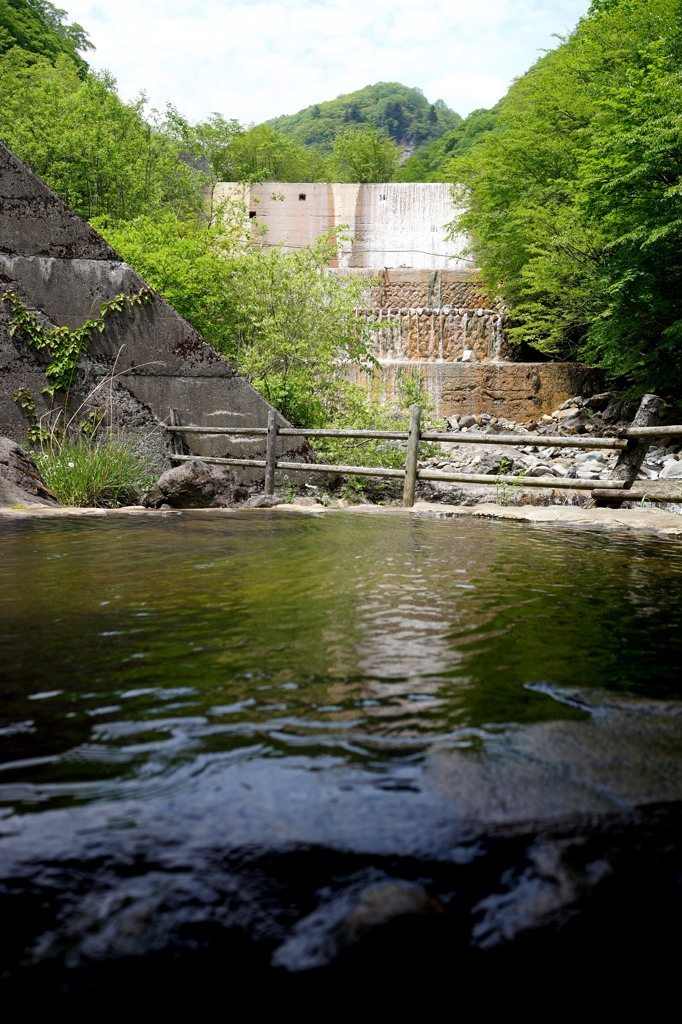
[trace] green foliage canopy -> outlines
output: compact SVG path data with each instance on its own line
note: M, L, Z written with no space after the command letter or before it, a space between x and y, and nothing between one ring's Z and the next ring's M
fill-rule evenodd
M244 241L238 215L226 229L222 222L202 230L169 214L164 217L144 217L103 231L108 241L268 399L290 419L304 426L318 426L338 416L347 405L350 385L339 369L344 363L370 367L369 340L360 327L355 312L366 282L329 274L327 268L339 245L327 235L299 250L254 246Z
M45 56L52 60L61 54L69 56L80 69L84 70L86 66L77 51L94 49L84 29L77 23L71 24L66 21L67 11L56 7L47 0L0 0L0 54L15 46L29 53Z
M400 153L398 146L392 139L369 125L345 129L337 135L334 141L331 160L332 171L336 180L346 182L371 183L393 181L398 170Z
M403 182L448 182L452 180L451 162L455 157L463 155L473 146L481 142L484 135L495 130L499 105L491 109L478 109L473 111L453 129L448 131L437 140L426 145L411 155L399 169L396 180Z
M235 136L225 161L220 169L223 175L221 180L236 181L257 181L310 182L327 180L329 175L327 159L314 148L307 148L277 132L266 123L242 131Z
M468 209L456 224L469 232L489 290L503 293L513 317L512 340L527 342L545 352L585 357L637 389L680 395L682 388L682 13L679 0L600 0L559 48L545 55L511 89L500 106L496 129L451 165Z
M87 73L83 79L75 62L62 53L53 62L15 47L0 57L0 136L85 219L105 215L121 221L163 207L175 210L200 206L206 175L180 161L180 145L173 128L159 116L154 124L144 118L144 97L126 105L118 97L113 79L106 74Z

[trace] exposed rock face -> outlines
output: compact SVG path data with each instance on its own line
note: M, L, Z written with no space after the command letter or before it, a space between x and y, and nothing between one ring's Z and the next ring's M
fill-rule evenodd
M0 507L4 506L37 504L42 505L55 506L59 504L54 496L45 485L32 459L26 451L9 438L0 437Z

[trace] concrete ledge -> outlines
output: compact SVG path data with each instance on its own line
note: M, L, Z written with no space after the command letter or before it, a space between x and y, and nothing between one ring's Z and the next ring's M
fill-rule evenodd
M305 515L336 514L360 514L404 516L419 515L431 515L438 518L479 517L584 529L603 529L613 531L638 531L669 537L682 537L682 515L648 507L625 509L594 508L590 509L573 506L523 506L505 507L490 503L473 506L453 506L430 502L417 502L412 509L398 506L358 505L345 508L329 508L322 506L304 506L293 503L275 506L274 511ZM30 505L23 508L0 507L0 518L40 518L98 516L197 516L270 515L274 509L216 508L177 510L151 510L138 505L115 509L50 507Z

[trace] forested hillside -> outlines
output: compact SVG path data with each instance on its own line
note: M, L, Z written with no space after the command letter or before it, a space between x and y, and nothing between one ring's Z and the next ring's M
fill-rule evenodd
M594 0L588 14L561 46L542 57L512 88L499 106L495 129L451 164L453 179L461 185L457 195L469 207L456 226L469 232L489 290L503 294L512 315L511 338L564 357L578 357L600 366L638 391L653 390L679 398L682 393L682 11L680 0Z
M66 21L67 12L56 7L47 0L0 0L0 55L15 45L31 53L40 54L53 59L62 54L69 55L81 68L86 66L77 52L93 48L84 29L77 23L71 24Z
M451 161L456 157L465 153L474 145L481 141L484 135L495 130L500 104L498 103L493 109L476 109L459 123L456 127L411 155L398 171L397 180L407 182L447 182L452 180Z
M368 126L386 135L401 147L415 149L439 138L448 130L456 127L462 119L440 99L431 105L420 89L407 87L399 83L386 83L380 82L329 101L314 104L294 114L281 116L266 123L280 133L304 145L317 147L324 153L331 153L336 136L350 127Z

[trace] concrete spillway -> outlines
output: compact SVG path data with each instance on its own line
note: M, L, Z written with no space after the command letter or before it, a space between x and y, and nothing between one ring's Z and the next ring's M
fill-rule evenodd
M255 235L259 228L266 230L263 239L266 244L284 243L296 247L306 245L331 228L348 235L337 265L342 268L416 268L461 270L472 266L472 260L463 255L468 239L461 233L450 238L447 226L456 215L449 185L444 183L391 183L385 184L307 183L269 183L253 186L245 191L234 183L222 183L217 186L214 200L242 198Z

